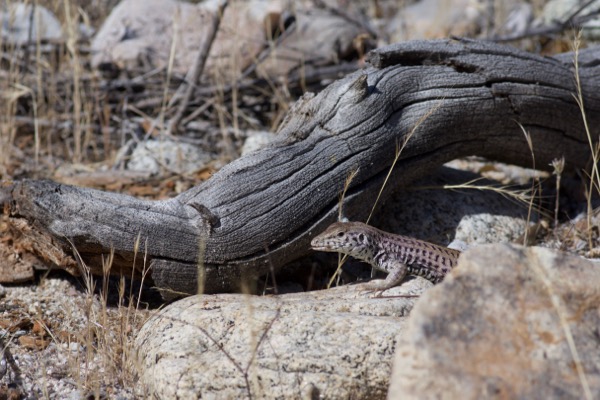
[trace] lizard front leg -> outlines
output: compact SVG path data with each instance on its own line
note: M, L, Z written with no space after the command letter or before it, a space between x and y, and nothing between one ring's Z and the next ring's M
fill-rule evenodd
M407 266L403 263L397 261L395 262L391 262L381 268L377 268L385 271L389 271L388 275L384 281L379 280L375 282L370 282L364 286L366 290L375 291L380 291L382 292L386 290L396 286L401 283L406 276L408 270Z

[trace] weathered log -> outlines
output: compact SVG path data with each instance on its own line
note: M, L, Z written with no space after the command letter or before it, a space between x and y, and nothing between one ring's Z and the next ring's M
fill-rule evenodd
M279 139L268 147L230 163L203 184L167 201L144 201L122 195L63 185L47 181L21 181L10 190L12 218L23 218L58 241L67 250L72 242L84 260L94 265L100 256L114 249L116 257L113 268L132 269L135 239L140 237L141 249L150 261L152 278L157 286L187 293L195 293L199 258L203 261L206 292L234 290L241 277L265 274L270 264L276 269L309 251L309 239L337 218L338 197L350 172L359 170L348 191L343 213L354 220L365 218L396 154L396 149L419 124L402 152L385 192L425 175L448 160L463 156L478 155L505 162L532 167L532 155L520 126L525 127L532 140L536 168L547 168L552 159L564 156L570 169L585 166L590 150L579 106L575 100L576 89L572 54L547 58L491 43L442 40L408 42L375 50L367 57L372 66L336 81L316 96L307 94L295 104L278 131ZM593 138L597 138L600 128L600 46L580 53L580 74L585 106ZM136 258L136 269L141 269L141 255Z

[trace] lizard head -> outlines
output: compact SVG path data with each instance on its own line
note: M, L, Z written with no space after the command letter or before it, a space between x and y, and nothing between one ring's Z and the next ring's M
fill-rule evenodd
M374 249L374 236L377 234L375 229L363 223L357 222L336 222L331 225L323 232L315 237L311 242L312 249L320 251L333 252L338 252L365 260L369 258Z

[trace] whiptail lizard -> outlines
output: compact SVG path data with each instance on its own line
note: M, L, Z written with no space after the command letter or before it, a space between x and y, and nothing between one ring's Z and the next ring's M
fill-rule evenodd
M404 236L385 232L360 222L336 222L329 226L325 231L314 238L311 243L313 250L343 253L366 262L377 269L389 274L383 282L372 282L367 289L381 291L386 290L397 285L408 275L415 275L423 277L435 283L440 282L444 277L457 263L460 251L433 244L428 242Z

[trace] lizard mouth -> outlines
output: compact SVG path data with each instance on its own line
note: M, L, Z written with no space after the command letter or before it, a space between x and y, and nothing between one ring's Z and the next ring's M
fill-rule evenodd
M316 240L313 240L311 243L311 247L313 250L320 251L328 251L330 247L325 244Z

